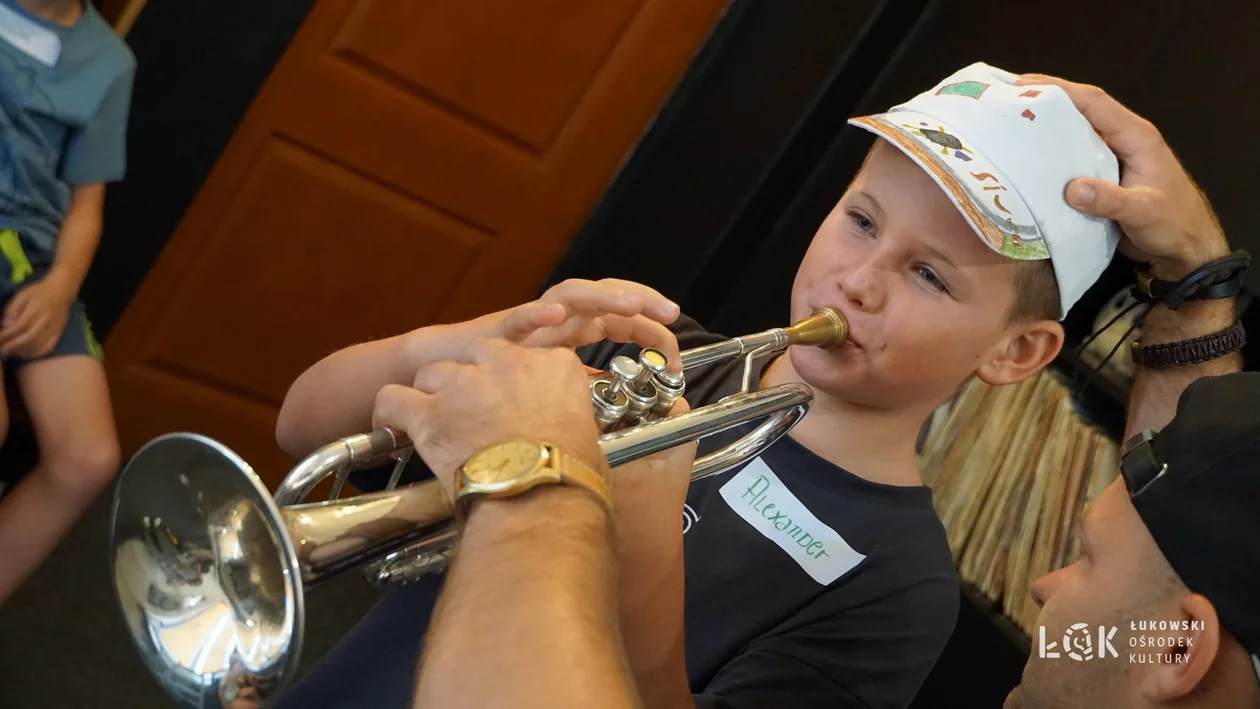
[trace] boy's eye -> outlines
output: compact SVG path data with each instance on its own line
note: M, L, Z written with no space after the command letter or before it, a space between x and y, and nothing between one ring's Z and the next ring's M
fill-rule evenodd
M916 270L919 277L931 287L940 292L945 294L949 294L948 286L944 282L930 267L924 266L919 266Z
M856 212L850 212L852 223L863 231L870 232L875 229L875 224L870 218L863 214Z

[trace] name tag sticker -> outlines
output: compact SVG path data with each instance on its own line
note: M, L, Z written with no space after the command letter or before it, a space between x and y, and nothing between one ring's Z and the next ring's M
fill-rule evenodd
M54 67L59 59L61 44L59 36L52 30L44 27L5 5L0 5L0 38L17 49L49 67Z
M758 457L721 487L720 494L731 508L757 531L780 547L816 581L824 586L831 583L861 562L866 557L856 552L837 532L820 521L787 489L765 462Z

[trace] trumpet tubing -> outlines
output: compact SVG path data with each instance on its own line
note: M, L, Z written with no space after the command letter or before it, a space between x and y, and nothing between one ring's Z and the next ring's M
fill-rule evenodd
M272 495L245 461L217 441L192 433L172 433L152 440L133 456L120 475L111 513L110 556L117 599L135 645L149 669L172 697L189 707L240 705L247 694L261 706L282 692L295 671L302 641L305 590L347 570L360 569L373 584L399 584L442 569L458 549L452 502L435 480L395 487L411 447L405 437L384 429L341 439L319 449L295 466ZM683 373L668 372L666 356L657 350L643 349L638 359L619 357L589 386L593 413L603 432L598 443L612 468L762 418L751 433L694 462L692 480L722 472L748 460L787 433L806 412L814 394L803 384L786 384L751 392L753 360L795 345L835 348L847 338L847 323L837 311L826 308L795 324L682 352ZM716 403L673 416L668 414L685 391L685 371L736 357L744 360L742 391ZM398 461L387 490L335 500L350 472ZM334 475L332 500L305 502L316 485Z

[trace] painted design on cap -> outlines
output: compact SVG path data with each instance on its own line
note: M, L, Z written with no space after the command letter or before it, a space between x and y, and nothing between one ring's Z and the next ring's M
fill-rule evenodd
M1036 98L1041 94L1041 90L1030 89L1018 95L1021 97Z
M997 174L984 170L976 171L948 165L938 154L935 146L941 146L940 155L956 158L965 162L973 161L967 153L974 153L959 138L940 126L935 130L903 123L900 127L885 118L874 116L852 120L876 131L916 159L919 164L933 174L991 248L1009 258L1020 260L1041 260L1050 258L1047 247L1036 223L1016 223L1010 210L1002 203L1001 194L1011 194L1017 203L1021 201L1018 195L1008 188ZM972 186L964 188L963 180L968 180Z
M909 128L914 133L942 147L941 155L949 155L951 149L955 151L955 156L966 161L971 161L966 154L971 152L958 138L948 133L944 127L940 126L935 130L928 128L926 123L921 123L920 126L912 126L903 123L903 127Z
M1034 113L1029 109L1025 109L1020 115L1024 118L1028 119L1030 121L1034 121L1036 117Z
M964 81L945 85L936 91L936 95L956 95L969 97L975 99L979 99L990 86L989 84L977 81Z

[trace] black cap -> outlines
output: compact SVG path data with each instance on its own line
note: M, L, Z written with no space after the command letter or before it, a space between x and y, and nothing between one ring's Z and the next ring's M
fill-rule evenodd
M1252 655L1253 666L1260 678L1260 372L1241 372L1196 380L1182 393L1174 419L1160 432L1142 434L1127 444L1122 469L1131 500L1165 557L1189 589L1210 599L1224 628Z

